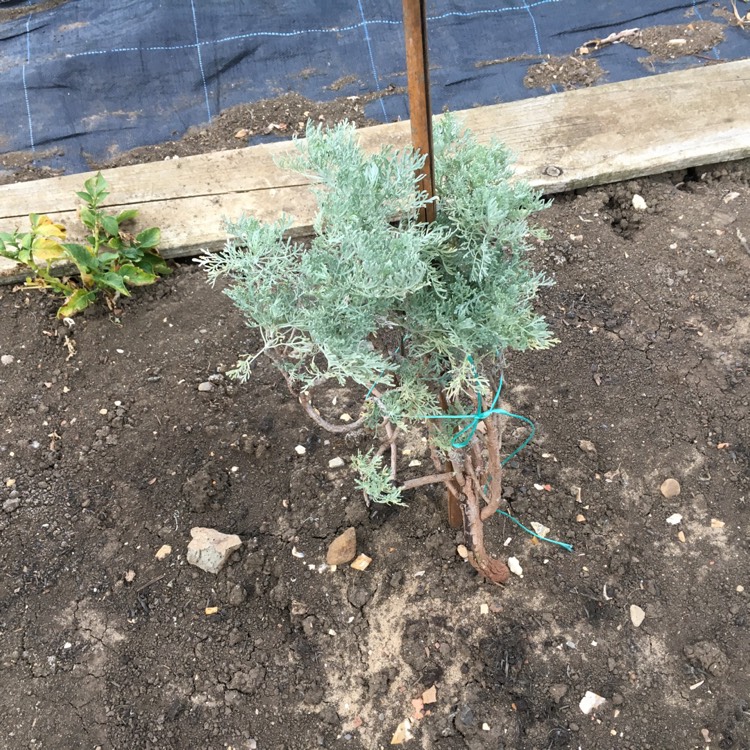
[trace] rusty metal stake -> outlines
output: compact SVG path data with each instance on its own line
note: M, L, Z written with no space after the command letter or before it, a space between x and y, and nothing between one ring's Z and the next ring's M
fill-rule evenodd
M404 29L406 52L409 106L412 141L412 146L427 157L422 172L421 188L431 197L435 196L434 182L432 128L432 116L430 99L426 15L426 0L403 0ZM420 220L427 222L435 221L436 214L436 206L434 200L421 211Z
M432 114L430 98L426 11L426 0L403 0L403 8L407 69L409 106L412 141L412 146L427 157L421 173L421 188L432 198L435 194L433 155ZM448 520L451 528L460 528L463 524L463 516L457 495L448 489ZM436 217L436 202L432 201L423 208L420 214L420 219L425 222L433 222ZM446 461L445 472L452 472L453 468L450 461ZM441 403L447 410L447 402L441 393Z

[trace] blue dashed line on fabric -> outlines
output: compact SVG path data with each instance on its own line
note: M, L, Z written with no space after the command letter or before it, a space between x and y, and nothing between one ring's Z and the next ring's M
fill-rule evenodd
M543 55L541 43L538 31L537 23L530 6L527 2L524 1L524 7L528 14L531 20L537 49L537 53L541 56ZM558 93L558 87L553 83L551 87L554 93Z
M21 72L22 82L28 123L29 137L30 150L35 153L35 144L31 111L29 95L26 78L26 69L30 62L30 27L31 15L29 15L26 22L26 63L22 65Z
M123 47L66 54L66 58L72 58L120 53L186 50L201 47L260 37L290 38L312 34L326 34L358 31L363 29L367 32L367 27L379 25L402 27L402 19L366 19L362 12L363 22L334 27L302 29L287 32L271 31L250 32L187 44L171 45L159 45L144 47ZM467 18L518 11L527 11L531 8L549 4L563 2L563 0L537 0L536 2L500 8L494 8L462 12L454 11L428 17L428 22L435 22L455 17Z
M704 21L703 17L698 6L699 4L697 0L692 0L692 9L695 14L700 21ZM712 50L715 59L720 59L720 56L715 45Z
M370 36L368 28L368 22L365 15L362 0L357 0L357 2L362 20L362 28L364 32L365 39L367 46L376 89L379 93L381 89ZM386 121L388 120L385 106L382 96L379 100L383 116Z
M195 45L197 52L199 67L204 90L204 94L208 117L209 123L212 118L208 89L202 60L201 45L199 37L196 12L194 0L190 0L196 42Z

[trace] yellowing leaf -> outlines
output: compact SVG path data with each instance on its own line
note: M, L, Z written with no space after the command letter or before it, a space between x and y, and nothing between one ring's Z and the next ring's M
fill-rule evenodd
M55 240L44 236L40 236L33 239L32 246L33 256L35 261L42 261L48 263L63 258L65 254L63 247Z
M35 227L35 230L37 234L47 237L56 237L61 239L65 239L66 233L65 227L61 224L54 223L47 215L42 215L38 217Z

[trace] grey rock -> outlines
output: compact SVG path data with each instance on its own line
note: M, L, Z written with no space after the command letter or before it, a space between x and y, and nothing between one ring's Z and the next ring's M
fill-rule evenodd
M7 366L13 364L15 360L14 356L9 354L5 354L0 357L0 362L3 366Z
M371 597L371 593L363 587L359 586L352 586L348 589L347 596L349 602L354 606L358 608L364 607L367 604Z
M210 528L200 527L193 527L190 532L192 539L188 546L187 555L187 562L207 572L215 574L219 572L226 563L230 555L242 546L242 541L239 536L226 534Z
M209 392L213 390L215 386L210 382L206 381L198 384L198 392Z
M549 689L549 693L555 703L559 704L562 699L566 694L568 690L568 686L563 683L558 683L552 685Z
M17 509L20 505L20 500L17 498L12 498L7 500L3 504L3 511L7 513L11 513Z
M240 584L236 584L230 591L228 599L229 603L233 606L238 606L244 602L247 598L247 593L244 587Z

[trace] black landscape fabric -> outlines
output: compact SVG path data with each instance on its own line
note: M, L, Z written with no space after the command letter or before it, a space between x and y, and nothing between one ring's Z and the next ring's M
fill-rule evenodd
M209 2L198 0L119 0L47 0L43 2L0 0L0 154L31 150L38 162L73 172L88 170L91 160L102 160L136 147L176 139L192 126L206 124L227 108L294 91L316 101L383 91L383 96L367 103L366 115L377 120L392 121L409 117L405 93L405 62L400 0L225 0ZM731 0L716 2L649 0L593 2L589 0L427 0L433 109L457 110L551 93L562 88L552 80L548 87L530 87L523 82L529 68L550 56L572 56L582 45L629 29L713 22L721 26L720 41L710 49L680 57L680 38L674 39L675 57L649 60L648 52L622 43L605 45L585 57L596 59L604 72L599 84L750 56L750 31L734 23ZM740 12L750 8L740 1Z

